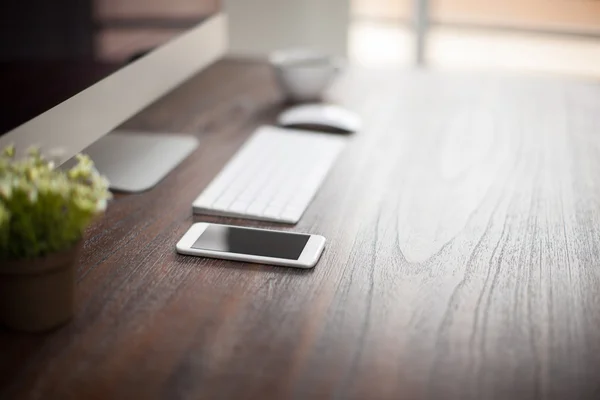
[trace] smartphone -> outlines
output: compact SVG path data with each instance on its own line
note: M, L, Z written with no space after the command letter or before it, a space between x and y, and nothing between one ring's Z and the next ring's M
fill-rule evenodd
M181 254L231 260L301 268L311 268L315 266L323 251L326 239L322 236L298 233L206 223L194 223L177 244L176 249Z

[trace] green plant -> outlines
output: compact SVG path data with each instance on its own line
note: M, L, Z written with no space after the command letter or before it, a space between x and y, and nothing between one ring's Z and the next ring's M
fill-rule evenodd
M86 228L95 216L104 211L111 196L106 179L97 173L91 160L86 155L77 155L78 163L73 168L66 170L55 168L53 163L44 159L36 149L30 150L25 157L16 159L14 147L6 147L0 155L0 259L9 259L32 258L68 249L80 240Z

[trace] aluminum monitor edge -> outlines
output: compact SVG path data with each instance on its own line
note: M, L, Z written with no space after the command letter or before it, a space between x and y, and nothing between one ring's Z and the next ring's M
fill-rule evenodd
M12 130L0 137L0 148L13 143L16 147L19 155L32 146L39 146L44 154L51 154L56 163L61 164L80 152L116 127L199 71L214 63L224 55L228 47L227 16L222 12L205 20L195 27L180 36L56 106Z

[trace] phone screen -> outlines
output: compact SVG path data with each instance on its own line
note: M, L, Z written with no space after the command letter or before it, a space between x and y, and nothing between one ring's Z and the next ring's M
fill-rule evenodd
M209 225L192 246L192 248L206 250L259 256L293 260L298 260L311 235L291 233L247 229L218 225Z

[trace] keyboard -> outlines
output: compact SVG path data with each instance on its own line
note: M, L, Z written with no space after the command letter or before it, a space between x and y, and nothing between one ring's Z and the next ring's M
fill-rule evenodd
M258 129L193 203L193 211L198 214L219 215L294 224L298 222L310 203L347 141L343 136L313 132L279 128L270 126L263 126Z

